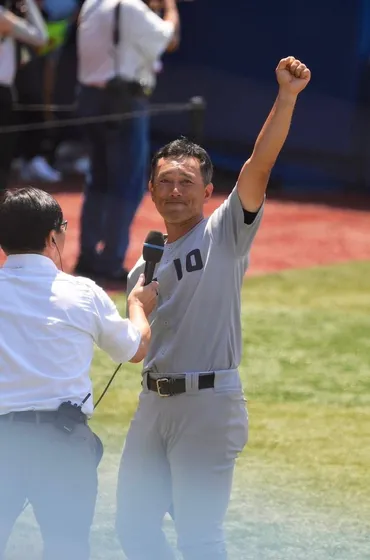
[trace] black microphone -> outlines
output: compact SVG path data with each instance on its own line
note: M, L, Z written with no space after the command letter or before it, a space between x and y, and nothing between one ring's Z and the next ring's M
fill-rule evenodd
M144 243L143 250L143 258L145 262L145 267L144 272L145 280L144 285L148 285L153 279L155 267L160 261L162 257L164 249L164 237L163 233L156 231L151 231L147 236Z

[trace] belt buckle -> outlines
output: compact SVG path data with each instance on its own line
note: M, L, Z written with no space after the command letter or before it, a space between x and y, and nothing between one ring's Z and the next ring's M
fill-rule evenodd
M157 392L160 397L169 397L172 395L168 392L169 393L162 393L162 383L170 383L170 379L168 378L160 378L156 380L156 382Z

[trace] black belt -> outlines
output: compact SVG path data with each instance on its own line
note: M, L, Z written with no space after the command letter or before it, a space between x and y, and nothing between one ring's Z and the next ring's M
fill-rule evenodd
M127 81L119 78L117 82L115 78L107 84L114 82L118 85L115 86L122 88L120 89L128 92L131 96L136 97L140 97L145 96L150 94L150 89L144 86L140 83L135 81Z
M147 376L147 388L152 391L156 392L160 397L167 397L185 393L186 391L186 381L185 377L180 378L174 377L170 377L152 378L149 373ZM200 374L198 378L198 388L199 390L203 389L214 388L215 380L215 372L207 374Z
M57 415L57 411L18 411L6 414L0 415L0 421L15 422L38 423L52 423L56 421ZM78 423L86 423L86 416L81 414L81 421Z
M139 82L133 81L126 81L122 80L122 84L126 87L129 94L134 97L149 97L152 92L152 88L145 86ZM105 88L92 85L83 85L84 89L89 89L105 91L106 87Z
M151 89L142 85L141 83L135 82L128 82L128 88L130 93L135 97L139 97L143 96L145 97L150 95L151 91Z

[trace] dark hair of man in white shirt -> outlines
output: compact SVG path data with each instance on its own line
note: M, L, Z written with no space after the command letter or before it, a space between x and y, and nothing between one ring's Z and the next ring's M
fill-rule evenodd
M60 206L53 196L43 190L31 187L9 189L4 191L0 198L0 245L6 255L17 254L42 254L50 258L57 263L64 247L65 233L67 222L63 220L63 214Z

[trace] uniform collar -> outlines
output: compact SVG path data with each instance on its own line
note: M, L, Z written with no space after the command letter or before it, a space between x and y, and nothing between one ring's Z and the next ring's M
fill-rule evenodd
M28 268L29 269L48 269L53 271L58 270L55 264L50 258L43 255L37 254L17 254L13 255L9 255L4 263L3 268L12 269Z

